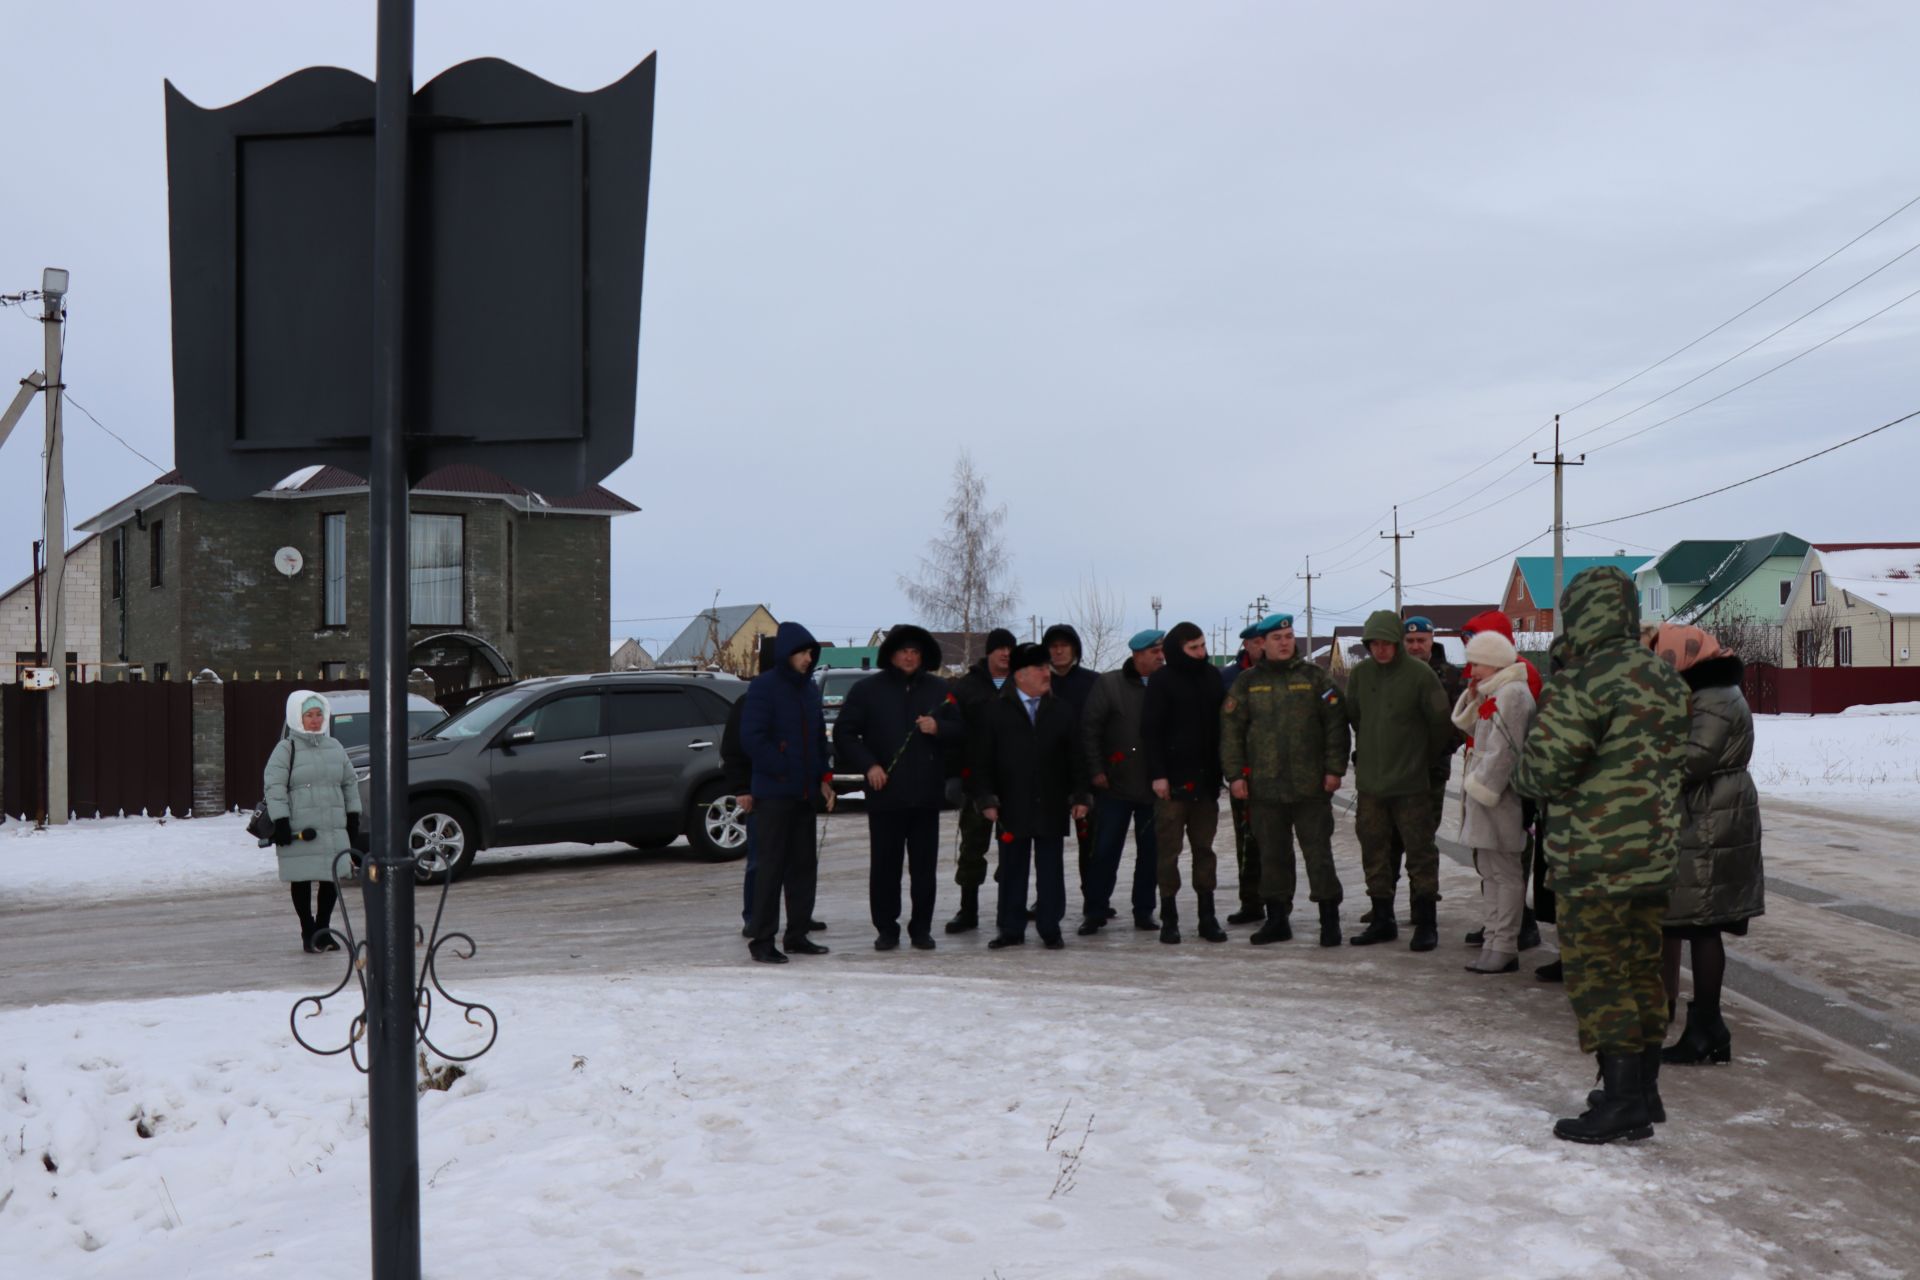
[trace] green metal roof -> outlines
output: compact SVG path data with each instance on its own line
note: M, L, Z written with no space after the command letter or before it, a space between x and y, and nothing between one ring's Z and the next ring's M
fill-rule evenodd
M1520 569L1535 608L1548 609L1556 607L1553 585L1553 558L1549 556L1517 556L1515 563ZM1619 567L1630 579L1647 558L1643 556L1563 556L1564 580L1570 583L1577 574L1589 568L1607 565Z
M1716 569L1743 544L1738 540L1688 540L1676 543L1656 559L1654 568L1664 585L1697 585L1705 583Z
M843 646L823 645L818 663L819 669L857 669L862 667L877 668L879 664L879 646Z
M1705 583L1677 618L1689 620L1701 617L1737 588L1769 559L1775 557L1804 557L1810 544L1796 536L1783 532L1744 541L1716 567Z

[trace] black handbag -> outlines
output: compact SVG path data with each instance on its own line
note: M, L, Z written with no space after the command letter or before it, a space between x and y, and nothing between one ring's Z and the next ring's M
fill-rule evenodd
M259 847L265 848L273 845L274 822L268 811L267 802L264 795L247 821L246 832L258 842ZM290 793L291 781L297 744L289 737L290 752L287 773L287 782Z

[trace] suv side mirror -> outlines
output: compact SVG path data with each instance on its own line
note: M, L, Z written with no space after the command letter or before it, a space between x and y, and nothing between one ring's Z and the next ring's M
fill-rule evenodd
M531 725L511 730L502 740L502 746L508 749L518 746L533 744L536 740L536 731Z

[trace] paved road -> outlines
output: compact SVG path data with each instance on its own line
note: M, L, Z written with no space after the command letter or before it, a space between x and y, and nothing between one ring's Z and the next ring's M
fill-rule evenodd
M1443 858L1443 948L1426 957L1393 948L1246 947L1243 927L1229 944L1168 947L1128 927L1070 943L1067 952L986 952L984 933L941 939L937 953L873 953L865 906L864 821L855 813L829 820L820 907L835 954L772 973L747 964L738 929L738 864L711 866L679 854L585 853L480 863L451 893L450 922L480 940L476 959L446 965L445 979L455 991L501 976L618 973L667 981L680 966L737 968L774 983L803 982L810 966L860 966L997 982L1119 985L1151 1002L1218 1001L1245 1010L1248 1036L1282 1036L1289 1001L1327 999L1349 1004L1356 1024L1389 1024L1469 1077L1566 1114L1591 1070L1578 1058L1562 989L1519 976L1468 977L1459 936L1477 921L1477 882L1463 866ZM1730 1008L1737 1056L1734 1067L1670 1070L1663 1086L1674 1119L1642 1155L1697 1181L1709 1210L1774 1243L1786 1274L1904 1274L1920 1251L1920 1084L1893 1071L1895 1049L1864 1052L1738 997ZM247 892L0 911L0 1006L160 997L240 989L323 990L337 980L339 959L303 955L283 894ZM1904 1018L1920 982L1891 991L1887 968L1846 975L1826 959L1870 936L1873 947L1909 966L1920 938L1833 911L1844 898L1840 876L1772 853L1769 858L1833 901L1807 902L1777 891L1751 939L1738 945L1733 986L1745 992L1751 974L1772 975L1818 1008L1793 1011L1801 1018L1863 1018L1877 1001ZM1336 847L1354 928L1360 878L1350 819L1341 818ZM943 857L942 916L951 910L950 857ZM1882 1028L1841 1020L1838 1030L1878 1035ZM422 919L429 919L434 897L421 895Z

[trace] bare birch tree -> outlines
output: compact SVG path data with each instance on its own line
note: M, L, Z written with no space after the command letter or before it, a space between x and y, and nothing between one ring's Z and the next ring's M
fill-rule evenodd
M1078 584L1068 602L1067 619L1080 636L1083 649L1082 662L1089 669L1096 672L1105 671L1120 658L1122 621L1125 611L1125 598L1103 584L1097 575L1091 571Z
M974 652L978 636L1009 617L1017 601L1017 588L1010 578L1011 562L1003 540L1006 506L988 508L985 479L976 469L964 450L955 461L952 493L946 506L944 531L930 540L915 574L899 576L899 586L929 628L958 631L962 635L961 652L945 660L968 666L980 655Z

